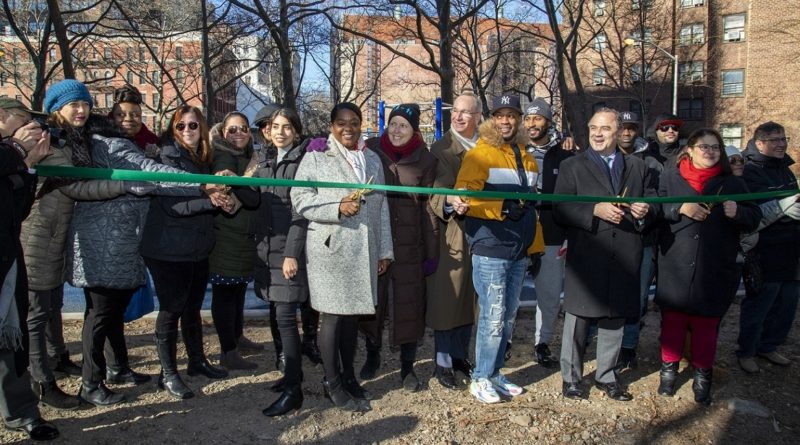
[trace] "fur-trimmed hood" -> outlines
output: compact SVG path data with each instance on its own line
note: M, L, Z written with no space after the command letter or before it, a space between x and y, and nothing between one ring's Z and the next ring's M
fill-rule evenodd
M218 123L211 127L209 133L209 137L212 150L229 152L235 156L244 156L249 159L252 158L254 151L252 134L249 143L243 150L239 150L224 138L222 132L223 123Z
M482 123L479 127L479 139L483 139L487 144L496 147L500 147L512 143L516 143L522 150L530 141L528 135L521 123L518 129L515 139L509 142L505 141L491 118Z

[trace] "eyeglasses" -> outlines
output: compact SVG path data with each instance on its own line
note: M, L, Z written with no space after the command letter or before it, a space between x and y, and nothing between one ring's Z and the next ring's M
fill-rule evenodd
M741 157L737 156L729 159L729 163L732 165L744 165L744 161Z
M226 128L227 135L228 134L235 134L240 131L244 134L248 134L250 130L248 126L243 125L241 126L230 126Z
M670 131L675 131L677 132L679 128L677 125L664 125L663 126L659 126L656 128L660 131L665 132L672 130Z
M694 146L694 147L699 149L702 151L707 152L711 152L720 151L721 147L718 145L699 144Z
M455 109L456 108L452 109L452 114L456 116L461 115L468 117L470 117L475 114L477 114L477 112L465 110Z
M761 141L766 142L782 142L786 143L790 142L791 137L776 137L772 138L760 139Z
M183 131L186 129L187 125L189 129L193 131L198 129L199 127L199 123L197 122L189 122L188 124L182 123L184 122L180 122L175 125L175 129L179 131Z

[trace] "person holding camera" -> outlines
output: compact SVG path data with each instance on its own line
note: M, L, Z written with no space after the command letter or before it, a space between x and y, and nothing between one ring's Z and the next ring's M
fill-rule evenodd
M18 101L4 96L0 98L0 199L3 210L0 214L0 255L0 413L6 428L27 433L31 440L52 440L59 436L58 429L41 418L37 405L39 401L31 388L26 370L28 363L28 343L25 319L28 309L26 272L20 239L21 223L28 214L33 204L37 179L35 171L31 170L40 160L49 154L49 134L36 122L32 122L33 112L25 107Z

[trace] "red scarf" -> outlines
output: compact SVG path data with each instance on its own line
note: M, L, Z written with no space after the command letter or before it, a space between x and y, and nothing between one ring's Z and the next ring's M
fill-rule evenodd
M144 150L148 144L153 144L158 145L159 141L158 137L148 129L146 125L142 124L140 131L132 138L134 142L140 149Z
M397 161L409 155L422 145L422 139L419 133L415 132L407 143L399 147L394 146L390 141L388 134L388 132L385 132L380 138L380 148L392 159Z
M722 167L719 163L713 167L700 169L695 167L689 158L685 158L680 161L679 166L680 174L697 193L702 194L707 181L722 173Z

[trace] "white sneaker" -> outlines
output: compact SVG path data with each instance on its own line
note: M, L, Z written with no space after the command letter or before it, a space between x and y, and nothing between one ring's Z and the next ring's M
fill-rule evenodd
M510 382L506 377L499 373L497 376L489 379L495 390L500 393L507 396L517 396L523 393L523 389L519 386Z
M480 402L489 404L497 403L501 400L494 388L492 383L488 379L482 378L474 380L470 383L470 393L477 398Z

